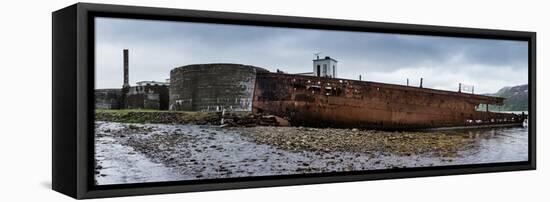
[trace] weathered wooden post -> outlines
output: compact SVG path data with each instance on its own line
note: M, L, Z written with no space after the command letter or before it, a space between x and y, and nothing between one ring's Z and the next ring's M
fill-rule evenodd
M221 125L225 124L224 123L225 109L226 108L223 108L221 114L220 126Z

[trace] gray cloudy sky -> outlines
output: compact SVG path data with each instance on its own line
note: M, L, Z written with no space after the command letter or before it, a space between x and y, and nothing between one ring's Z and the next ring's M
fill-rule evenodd
M168 78L170 70L179 66L201 63L236 63L252 65L266 68L272 71L279 69L290 73L311 72L315 52L322 52L321 56L329 56L338 60L338 77L357 80L360 74L364 80L397 84L406 84L406 78L410 79L412 85L418 85L420 77L424 78L424 87L448 90L457 90L459 82L474 85L477 93L490 93L498 91L502 87L528 83L528 49L527 42L410 35L373 33L268 27L176 22L106 18L96 18L96 88L120 88L122 84L122 49L127 48L130 53L130 82L132 86L136 81L149 80L163 81Z

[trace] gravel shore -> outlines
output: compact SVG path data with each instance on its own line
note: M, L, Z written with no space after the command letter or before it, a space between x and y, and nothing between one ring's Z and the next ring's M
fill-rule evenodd
M507 137L492 133L462 133L440 132L390 132L350 129L324 129L293 127L279 127L221 128L217 126L181 124L138 124L107 122L97 121L96 126L96 184L108 184L211 179L258 176L283 175L368 170L447 165L504 161L523 159L523 150L503 154L499 145L489 151L484 142L496 140L510 145L524 142L515 139L507 143L495 137Z
M332 152L338 151L368 153L380 153L404 156L419 155L443 157L453 157L457 156L459 151L467 149L469 147L474 147L475 139L470 138L465 134L450 134L442 132L392 132L369 130L347 129L321 128L285 127L271 127L260 126L256 127L239 129L244 136L248 137L261 144L269 144L285 150L297 151L302 150Z

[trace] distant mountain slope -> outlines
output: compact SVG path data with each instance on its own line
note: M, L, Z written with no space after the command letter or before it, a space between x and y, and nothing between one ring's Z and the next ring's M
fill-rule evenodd
M528 109L528 86L529 85L526 84L517 86L509 87L505 87L501 89L496 93L489 95L494 96L506 98L504 102L504 105L500 107L500 110L505 111L527 111ZM491 107L490 110L499 110L499 108L497 107Z

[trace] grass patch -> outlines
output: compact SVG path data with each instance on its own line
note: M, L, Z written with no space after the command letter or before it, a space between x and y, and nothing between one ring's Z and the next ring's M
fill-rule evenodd
M144 109L125 109L117 110L95 109L95 117L96 121L122 122L123 123L174 123L185 124L189 123L196 124L219 124L221 119L221 112L207 112L185 111L152 110ZM232 112L225 114L231 116L245 116L249 114L249 112Z

